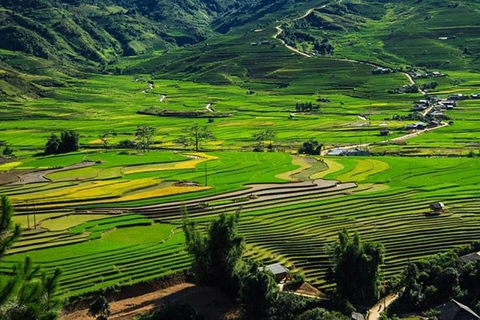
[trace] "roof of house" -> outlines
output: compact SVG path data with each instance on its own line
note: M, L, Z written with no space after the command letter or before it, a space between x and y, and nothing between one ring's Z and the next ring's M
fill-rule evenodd
M328 155L344 155L346 151L345 149L339 148L335 148L337 149L333 149L328 152Z
M468 307L460 303L453 299L447 303L435 308L440 311L440 315L438 316L440 320L475 320L480 318L475 312Z
M459 257L464 263L469 263L467 262L475 261L480 259L480 252L472 252L474 253L467 254Z
M267 270L272 272L275 275L286 273L288 273L289 270L279 263L275 263L273 264L272 264L265 266L263 270Z
M435 203L431 203L430 206L431 208L440 209L446 208L445 207L445 205L441 202L433 202Z

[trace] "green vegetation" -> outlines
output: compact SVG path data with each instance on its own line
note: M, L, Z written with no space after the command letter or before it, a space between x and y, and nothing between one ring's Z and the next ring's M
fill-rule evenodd
M59 138L54 134L51 135L46 144L44 154L46 155L66 153L78 151L79 147L79 138L78 133L72 130L68 130L66 131L62 131L60 138Z
M335 1L129 1L26 1L0 0L0 82L0 125L3 153L0 163L0 193L7 194L17 210L12 220L21 224L24 234L7 242L8 252L0 252L2 276L30 256L50 276L61 266L58 296L69 297L169 276L190 269L192 258L187 251L203 254L211 248L205 233L235 221L236 236L220 243L243 239L245 243L229 253L236 259L243 256L261 265L279 261L325 292L333 289L327 278L329 271L345 262L339 252L335 266L325 249L344 228L359 233L342 248L357 258L360 273L343 278L355 286L358 300L373 302L378 296L378 268L369 269L358 255L372 249L387 281L395 278L409 261L421 271L411 282L411 295L425 308L449 295L477 304L469 287L455 286L433 290L437 280L421 278L434 269L419 263L426 257L478 240L479 220L478 180L479 152L478 129L480 100L474 98L480 84L478 77L479 35L477 23L480 7L475 3L460 1ZM247 301L251 291L268 291L272 280L253 266L249 273L249 285L218 277L233 290L243 288L243 304L255 307L251 314L266 318L265 307L275 301L287 308L269 311L271 317L330 317L314 303L303 303L285 295L258 301L258 306ZM469 99L459 100L457 108L442 110L448 122L411 135L405 126L428 118L410 111L415 102L422 99L461 93ZM212 269L228 278L238 271L235 264L204 254L199 269ZM336 147L368 149L371 157L336 157L323 155ZM196 231L190 234L182 231L181 205L185 206ZM429 215L429 203L443 201L448 209L438 216ZM220 214L241 208L240 216L209 224ZM349 289L336 281L340 292L356 303ZM73 148L62 146L63 132L68 133ZM457 279L447 265L441 277ZM185 237L199 244L186 250ZM350 279L370 275L361 285ZM384 257L379 248L368 243L383 243ZM429 91L425 98L416 89ZM51 132L62 132L61 138Z
M380 266L384 261L384 248L380 243L368 242L363 244L357 232L351 237L345 229L339 233L339 238L329 249L333 264L332 273L336 286L336 291L340 297L349 301L356 303L371 303L377 301L380 294L379 290L380 282Z
M426 311L439 305L446 303L451 299L455 299L470 306L478 312L480 308L478 297L479 291L475 284L478 280L480 276L479 270L479 261L463 261L459 259L459 255L470 254L477 251L479 247L478 242L473 245L464 247L456 250L437 254L426 259L416 262L410 262L404 269L400 276L392 281L393 286L398 287L404 287L400 299L391 307L390 314L406 311Z
M38 266L34 266L30 258L26 257L24 262L18 264L13 267L10 274L4 275L0 278L0 315L2 319L28 319L51 320L57 319L58 315L58 311L61 306L60 301L55 294L57 289L59 276L62 272L58 268L50 275L41 271ZM12 225L13 208L7 196L1 194L0 201L1 208L0 217L0 262L7 251L20 235L20 225Z

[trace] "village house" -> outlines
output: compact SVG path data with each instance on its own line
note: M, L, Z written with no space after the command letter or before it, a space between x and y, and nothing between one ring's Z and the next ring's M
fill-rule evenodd
M467 96L464 95L460 93L456 94L454 94L449 96L448 99L449 100L463 100L467 99Z
M279 263L275 263L259 268L263 271L268 271L272 272L275 277L276 282L279 283L289 279L289 270Z
M474 261L476 261L480 259L480 252L472 252L474 253L467 254L459 257L462 262L467 263Z
M432 202L429 207L432 213L437 214L439 214L445 211L445 205L441 202Z
M449 301L449 302L435 308L439 311L438 320L476 320L480 319L480 317L471 309L465 305L462 304L453 299Z
M382 128L384 129L380 129L379 135L382 136L387 136L391 133L390 132L388 129Z
M418 122L420 123L410 124L405 126L405 129L408 130L424 130L429 125L423 122Z

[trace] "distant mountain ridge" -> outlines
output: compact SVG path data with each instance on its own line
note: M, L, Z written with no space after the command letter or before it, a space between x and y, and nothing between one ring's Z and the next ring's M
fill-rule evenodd
M162 0L40 0L0 0L0 49L20 51L40 57L50 59L67 60L75 62L89 62L108 63L114 61L116 57L141 54L156 49L162 50L174 46L196 43L205 39L214 32L209 25L217 16L239 5L239 1L209 0L172 1Z

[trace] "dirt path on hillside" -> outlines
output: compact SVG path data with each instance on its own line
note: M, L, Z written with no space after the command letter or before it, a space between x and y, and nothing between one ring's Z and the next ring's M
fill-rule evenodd
M283 32L281 25L275 27L277 31L273 38L280 41L282 44L284 46L291 51L292 51L305 57L311 58L312 56L293 47L289 45L282 39L277 37ZM339 60L351 62L355 63L368 65L374 67L385 67L378 64L366 62L367 61L362 61L345 58L343 59L337 58L334 60ZM308 9L305 14L290 21L293 22L305 18L313 12L313 10L326 8L328 4L320 6L322 7ZM409 73L402 72L403 75L406 76L411 85L415 84L414 80ZM428 93L418 88L419 92L423 95L425 95ZM338 3L342 3L342 0L339 0Z
M223 319L228 315L232 315L237 312L238 306L231 302L223 293L216 289L208 287L200 287L190 283L182 283L167 288L149 292L133 297L110 302L110 309L112 313L108 318L110 320L130 320L141 314L149 312L157 308L166 303L188 303L205 315L206 319ZM61 315L59 320L91 320L94 318L87 315L87 309L82 309L71 313Z
M110 320L124 320L133 319L134 316L150 311L163 304L167 301L171 301L173 299L166 299L169 295L177 294L189 288L194 288L196 285L189 283L183 283L174 286L140 295L135 297L112 302L110 302L110 307L112 314L107 318ZM88 309L83 309L67 314L60 315L60 320L92 320L93 318L87 315Z
M343 149L348 150L359 148L365 148L375 144L389 143L399 141L406 140L417 136L421 134L442 128L448 126L447 122L442 124L436 127L431 128L427 128L423 130L419 130L396 138L383 140L383 141L375 143L368 143L353 145L338 147L326 149L322 150L321 155L323 156L328 155L328 152L334 149L338 149L339 148Z
M368 312L368 316L367 320L376 320L380 319L380 317L381 313L385 311L389 306L399 298L399 293L394 293L396 294L391 294L387 296L371 308Z

